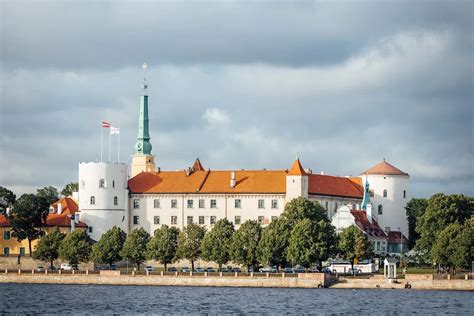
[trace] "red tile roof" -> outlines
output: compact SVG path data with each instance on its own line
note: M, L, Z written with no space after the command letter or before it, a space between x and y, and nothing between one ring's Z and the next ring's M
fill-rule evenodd
M354 178L350 178L330 176L326 175L311 174L308 176L309 180L309 184L308 193L313 194L331 196L349 197L352 198L362 198L364 190L361 181L359 181Z
M372 224L368 218L365 210L351 210L351 214L354 216L356 225L369 235L369 236L383 238L387 238L387 236L380 226L379 225L377 221L373 220Z
M399 231L390 231L388 234L388 243L392 244L400 244L401 242L401 235L403 238L403 244L407 244L408 243L408 239Z
M294 176L296 176L307 175L307 174L301 164L300 160L297 158L296 158L291 167L287 175Z
M380 175L403 175L408 176L408 173L406 173L395 167L389 163L385 161L385 158L384 160L374 166L363 172L363 174Z

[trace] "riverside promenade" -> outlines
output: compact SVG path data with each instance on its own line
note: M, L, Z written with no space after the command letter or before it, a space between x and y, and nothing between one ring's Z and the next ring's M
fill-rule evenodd
M149 273L122 273L118 271L60 271L53 273L37 272L33 270L23 271L4 270L0 275L0 283L65 284L131 285L182 286L240 287L285 288L328 288L377 289L406 289L408 283L411 290L457 290L474 291L474 280L468 274L462 278L455 278L437 279L435 275L425 274L418 274L406 275L405 279L389 280L385 279L380 275L375 275L364 277L339 277L335 275L320 273L301 273L297 274L269 273L180 273L153 272Z

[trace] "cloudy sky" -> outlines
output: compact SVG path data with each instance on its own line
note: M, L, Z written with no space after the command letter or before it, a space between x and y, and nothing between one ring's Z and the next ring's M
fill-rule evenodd
M297 153L304 166L333 175L357 175L384 158L411 175L413 196L428 196L437 192L474 194L473 113L474 86L473 35L473 2L414 1L370 2L298 1L291 3L264 1L185 2L49 1L4 1L0 2L1 71L0 124L0 184L21 194L49 184L61 188L66 183L77 180L78 161L97 161L100 157L100 122L106 120L121 127L121 159L130 163L136 137L142 62L148 63L147 77L150 99L150 129L154 153L162 170L189 167L198 156L206 168L287 169ZM116 137L112 148L113 160L117 159Z

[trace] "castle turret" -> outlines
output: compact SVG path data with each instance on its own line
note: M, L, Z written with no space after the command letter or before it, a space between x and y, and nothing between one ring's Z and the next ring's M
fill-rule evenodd
M131 177L133 177L141 172L152 172L156 170L155 157L151 153L152 149L152 145L150 141L148 110L148 96L146 79L144 77L142 85L142 94L140 97L140 105L138 125L138 132L137 141L135 147L135 153L132 157L131 172ZM146 70L147 66L145 63L142 68Z
M292 166L288 172L286 176L286 198L288 202L295 198L299 197L303 197L308 198L308 176L301 164L301 162L297 156Z
M408 225L405 207L410 198L409 193L409 175L389 163L384 159L382 161L371 168L362 173L360 177L366 179L374 193L371 199L373 207L373 212L377 219L382 229L395 230L401 229L402 233L408 237ZM363 206L365 200L366 194L364 194Z

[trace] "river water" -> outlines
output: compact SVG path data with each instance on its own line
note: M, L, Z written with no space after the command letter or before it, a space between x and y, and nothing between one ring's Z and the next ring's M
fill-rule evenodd
M0 314L8 313L29 314L74 314L78 313L91 315L104 314L247 314L357 314L411 314L428 315L437 314L474 315L474 292L446 291L395 290L309 289L247 288L205 287L132 286L68 285L26 284L0 284Z

